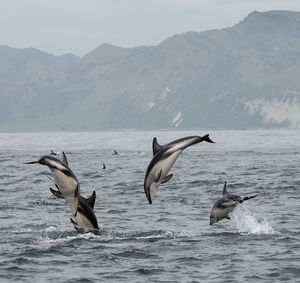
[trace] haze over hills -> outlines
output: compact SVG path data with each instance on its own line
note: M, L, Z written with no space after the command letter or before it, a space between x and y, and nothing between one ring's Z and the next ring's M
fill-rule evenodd
M73 55L55 56L33 49L17 49L0 46L0 131L81 130L101 130L127 128L146 129L206 129L210 128L233 129L244 129L276 127L300 128L300 12L278 11L269 12L253 12L241 22L232 27L204 32L190 32L172 37L155 46L145 46L133 48L123 48L104 44L80 58Z

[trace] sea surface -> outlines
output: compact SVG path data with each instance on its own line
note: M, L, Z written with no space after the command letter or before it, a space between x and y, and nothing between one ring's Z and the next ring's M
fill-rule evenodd
M218 131L137 131L74 133L0 133L0 282L226 282L300 282L300 132L292 130ZM50 153L50 149L66 153L70 167L80 182L82 195L88 198L95 189L96 195L95 211L101 230L99 235L77 233L70 221L70 210L66 202L53 196L48 189L53 185L49 168L38 164L25 166L25 162L34 161ZM204 135L208 133L216 143L210 144L203 142L185 149L169 172L175 174L169 182L159 186L151 206L147 201L143 186L145 173L152 156L152 139L156 136L160 145L188 135ZM229 192L243 196L257 194L257 197L239 205L231 215L231 220L226 219L209 226L209 215L214 202L221 197L225 180ZM115 149L120 155L112 155ZM104 162L107 169L101 169Z

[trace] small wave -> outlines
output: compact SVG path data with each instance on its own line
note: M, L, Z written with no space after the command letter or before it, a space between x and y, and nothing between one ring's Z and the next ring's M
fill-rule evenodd
M18 234L22 234L31 232L34 230L31 228L24 228L22 229L12 230L11 233Z
M43 230L41 235L38 237L37 242L42 243L66 243L74 241L74 240L83 239L99 238L99 236L92 233L90 233L80 234L74 231L71 232L63 231L54 226L49 226Z
M240 205L235 208L230 217L234 227L235 225L240 233L255 234L274 234L275 232L270 223L266 218L256 218L245 206L241 205Z
M139 240L144 241L142 240L151 241L155 241L163 239L169 239L186 237L188 233L182 232L177 232L166 230L167 231L161 230L152 230L154 231L144 232L130 233L126 234L112 233L111 232L102 234L102 239L109 241L117 240L118 241L134 241Z
M51 226L49 228L48 226L45 230L45 232L50 232L57 231L57 227Z
M139 240L156 239L169 239L183 237L187 235L183 232L178 232L168 231L164 231L158 230L160 231L156 231L148 233L141 233L137 235L133 236L133 239Z

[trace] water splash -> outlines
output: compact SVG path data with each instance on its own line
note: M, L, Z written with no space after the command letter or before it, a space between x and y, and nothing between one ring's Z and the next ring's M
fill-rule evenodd
M240 233L255 234L271 234L275 233L275 232L270 223L266 218L258 218L252 214L250 210L248 209L243 205L238 205L234 210L231 215L230 217L234 227L235 225Z

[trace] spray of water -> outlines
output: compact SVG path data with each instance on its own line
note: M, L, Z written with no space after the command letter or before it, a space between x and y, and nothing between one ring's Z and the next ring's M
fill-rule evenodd
M233 224L237 228L240 233L255 234L271 234L276 233L267 219L263 217L259 217L259 218L253 215L249 209L248 209L243 205L238 205L234 210L231 215L230 217Z

